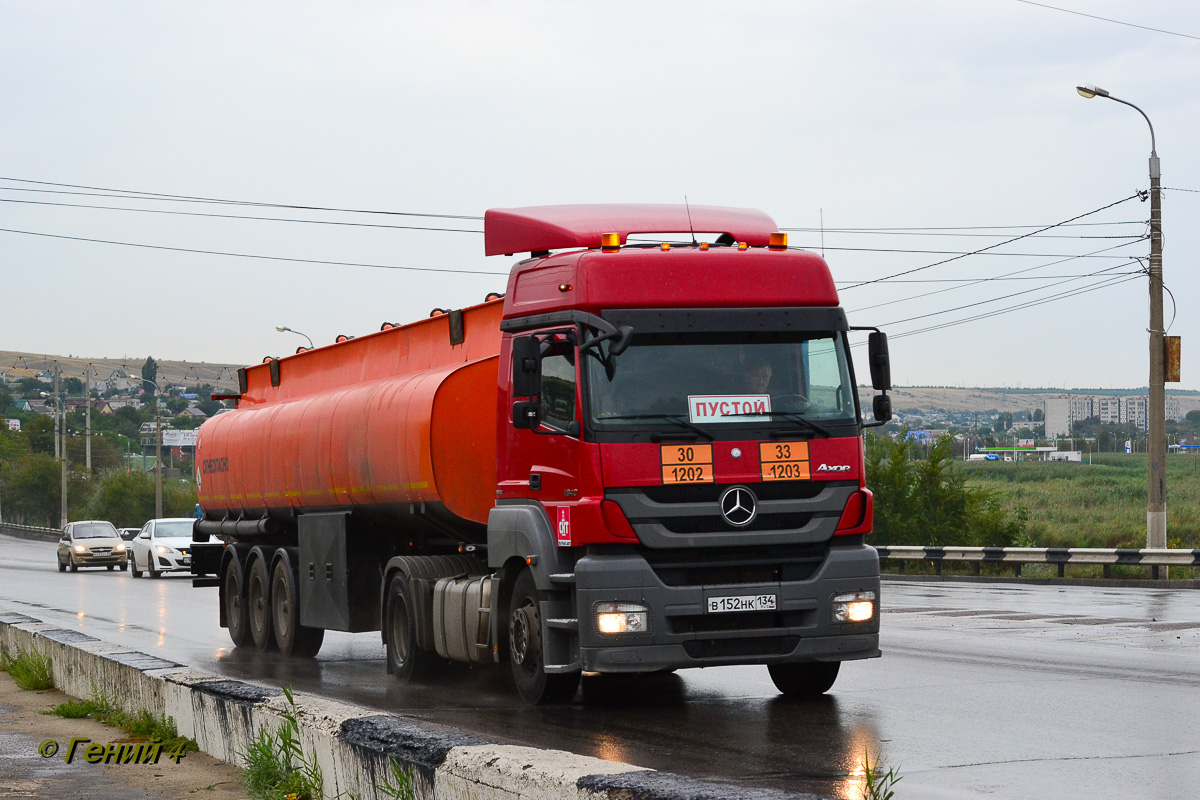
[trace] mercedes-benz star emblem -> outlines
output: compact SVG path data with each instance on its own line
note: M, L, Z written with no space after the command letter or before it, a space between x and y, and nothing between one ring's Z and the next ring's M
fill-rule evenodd
M757 499L751 490L744 486L733 486L726 490L720 497L719 504L722 515L727 522L736 527L744 527L753 521L757 513Z

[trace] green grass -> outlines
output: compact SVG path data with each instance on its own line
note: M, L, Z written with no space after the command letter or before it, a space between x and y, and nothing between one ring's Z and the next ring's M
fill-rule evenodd
M970 485L995 491L1003 508L1014 512L1024 506L1029 516L1021 546L1042 547L1141 548L1146 545L1147 458L1145 454L1091 454L1092 463L1066 463L1033 461L1005 462L956 462L955 469L962 469ZM1173 548L1200 549L1200 454L1167 456L1168 545ZM1172 578L1200 577L1200 570L1189 568L1171 568ZM1071 576L1087 577L1083 567L1069 567ZM1146 577L1146 568L1134 568L1128 577ZM1029 564L1022 573L1032 577L1036 572ZM1109 570L1111 578L1117 576L1115 567ZM1095 577L1100 577L1101 568L1095 567Z
M250 796L259 800L319 800L322 796L323 776L315 757L305 757L301 746L295 701L290 687L282 687L289 707L283 714L283 722L274 733L263 727L243 755L246 764L243 771L243 782Z
M963 469L971 485L996 491L1006 510L1024 506L1029 513L1026 546L1047 547L1145 547L1147 459L1144 454L1092 454L1092 463L1014 462L957 462L956 469ZM1172 547L1200 548L1200 455L1169 455L1167 461L1167 489L1168 529Z
M164 751L198 751L198 745L194 740L179 735L173 717L156 717L144 709L131 714L116 708L112 699L95 690L92 699L84 701L69 700L56 707L51 713L69 719L89 718L122 729L135 740L162 741Z
M17 686L25 690L42 690L54 688L54 682L50 657L31 650L17 649L15 656L5 651L0 652L0 671L8 672Z

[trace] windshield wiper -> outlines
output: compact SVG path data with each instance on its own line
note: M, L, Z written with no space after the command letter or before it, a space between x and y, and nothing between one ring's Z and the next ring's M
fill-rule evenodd
M622 415L610 417L605 417L597 421L655 419L659 419L674 423L683 428L689 429L707 440L712 441L714 437L708 432L684 419L683 415L663 414L635 414L633 415Z
M812 432L829 439L832 434L825 428L795 412L759 412L740 415L746 417L762 417L781 418L791 422L799 423L805 426ZM791 435L788 431L776 431L771 434L771 439Z

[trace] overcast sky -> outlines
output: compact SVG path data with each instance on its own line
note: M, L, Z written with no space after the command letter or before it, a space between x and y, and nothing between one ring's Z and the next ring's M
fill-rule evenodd
M254 363L291 352L303 339L274 329L288 325L321 343L425 316L432 307L464 307L502 290L513 259L483 256L482 235L361 225L481 229L480 221L121 199L29 190L90 191L7 179L280 204L475 217L492 207L593 202L681 202L761 208L790 232L790 243L825 252L853 325L881 325L892 335L893 377L901 385L1132 387L1147 384L1147 280L1133 273L1147 254L1148 203L1124 199L1148 188L1149 129L1137 111L1109 100L1080 98L1073 87L1090 82L1140 106L1154 123L1164 183L1164 281L1180 306L1169 333L1183 336L1183 382L1177 388L1200 389L1197 255L1200 251L1200 91L1200 4L1178 0L1057 0L1060 8L1182 34L1155 32L1012 0L900 2L545 2L141 3L0 1L0 228L58 236L273 257L468 271L461 274L239 258L0 232L0 351ZM229 219L40 205L36 202L355 223L359 226ZM1078 217L1076 224L937 266L928 265ZM905 278L942 282L856 284L923 267ZM997 311L1007 313L912 335L902 334ZM1009 277L965 286L963 279Z

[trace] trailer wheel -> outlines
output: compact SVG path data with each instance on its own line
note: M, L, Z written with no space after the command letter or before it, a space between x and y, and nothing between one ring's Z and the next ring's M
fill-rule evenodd
M508 648L512 672L518 692L524 700L533 705L568 703L574 696L580 683L581 672L549 674L545 671L544 653L539 605L540 595L531 572L524 568L515 580L510 601L508 621Z
M249 643L249 624L245 596L245 582L241 559L231 547L232 556L226 562L222 579L222 601L224 608L225 623L231 639L235 647L241 647ZM141 573L134 562L134 575L140 577Z
M315 657L323 642L324 629L307 627L300 624L300 612L298 598L298 579L286 550L280 549L273 569L270 593L272 624L276 642L281 653L286 656L305 657Z
M411 584L403 571L396 570L388 584L386 607L387 643L386 647L388 672L404 683L427 674L434 663L434 657L429 653L421 650L417 644L416 609Z
M768 669L772 680L781 693L787 696L814 696L826 693L835 683L840 667L840 662L804 662L769 665Z
M251 552L252 563L247 577L246 602L250 634L258 650L265 652L274 649L274 638L272 628L270 597L270 583L265 555L261 548L256 547Z

